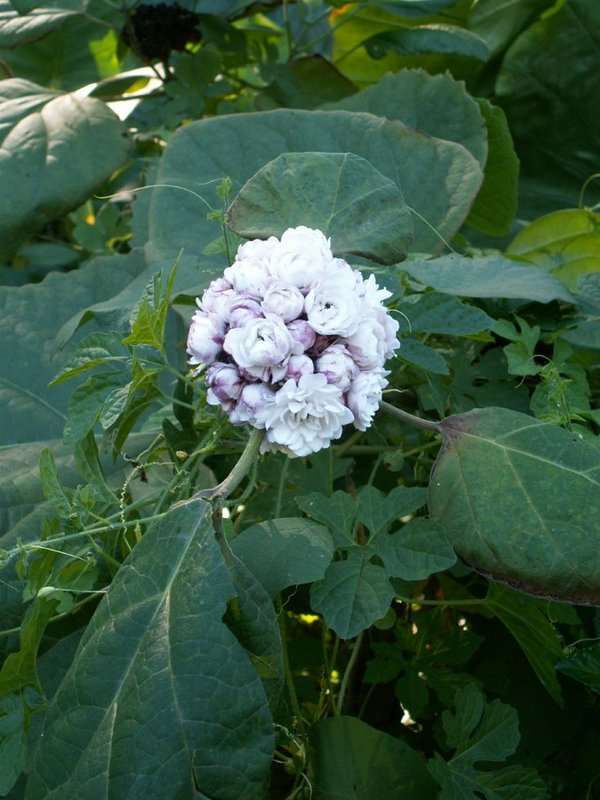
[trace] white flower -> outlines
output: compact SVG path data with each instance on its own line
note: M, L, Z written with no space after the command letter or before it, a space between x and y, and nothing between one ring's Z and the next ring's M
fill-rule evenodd
M262 382L246 384L243 388L237 403L229 415L230 421L235 425L248 423L257 428L263 429L264 425L261 421L266 405L272 401L275 393L268 385Z
M288 361L286 373L285 377L293 379L297 381L304 375L311 374L315 371L313 360L307 356L303 355L292 355Z
M294 344L294 354L301 354L310 349L315 343L317 337L315 332L311 327L307 321L299 319L288 324L287 328L293 338Z
M237 295L235 300L230 305L228 321L231 328L244 326L253 320L262 316L262 309L260 303L255 299L251 297Z
M346 272L336 270L328 275L309 292L306 298L305 307L308 322L317 333L325 335L334 335L347 337L353 334L357 328L364 311L361 307L355 289L355 278L351 275L349 280Z
M329 383L334 384L343 392L348 389L352 380L358 373L359 369L345 345L341 343L336 343L326 348L316 361L316 371L324 375Z
M251 296L257 298L261 298L268 285L274 280L271 266L274 255L278 252L279 242L275 237L271 237L267 240L254 240L247 242L239 247L236 255L236 259L233 265L225 269L224 276L238 293Z
M376 282L375 276L372 274L366 279L361 278L358 284L358 294L362 301L371 308L380 308L385 300L393 295L389 290L380 288Z
M224 338L224 325L220 318L215 315L205 313L197 310L192 319L187 340L187 352L191 357L189 361L192 365L205 364L210 364L215 361L222 349Z
M223 278L219 278L211 282L203 294L201 300L196 302L200 309L205 312L213 315L225 322L228 317L232 302L237 298L237 294L232 287L230 283Z
M211 405L223 405L224 408L229 409L233 407L234 403L239 397L243 387L244 383L236 366L235 365L222 362L216 362L207 370L206 381L208 387L207 398L207 402Z
M266 289L262 303L262 308L265 313L271 313L280 316L286 323L295 320L302 314L304 307L304 297L298 288L278 282L274 282Z
M324 375L310 374L301 377L298 382L289 379L265 407L259 419L264 424L268 444L283 449L291 455L304 456L322 449L341 436L343 425L353 421L353 414L344 403L342 394L336 386L328 384Z
M279 367L284 368L292 351L293 345L292 337L282 320L275 315L268 315L264 318L257 318L244 326L230 329L225 337L223 346L226 352L230 354L237 365L256 377L263 377L265 367ZM283 374L274 380L281 379L286 372L283 368Z
M366 431L371 424L374 416L378 409L381 402L382 392L388 382L385 376L387 373L383 370L374 370L359 373L352 383L346 397L348 405L354 416L354 425L360 431Z
M282 235L279 249L274 259L274 269L279 279L285 283L293 285L305 293L318 282L333 260L329 242L321 231L303 226L287 229Z
M386 342L386 333L381 324L374 318L368 318L360 323L354 333L346 339L346 344L350 353L358 366L362 369L371 369L382 366L385 360Z
M384 359L391 358L394 354L396 349L400 348L400 342L397 337L397 333L400 327L398 321L392 317L386 309L382 307L376 311L376 319L382 327L384 332L384 340L385 344L384 351Z

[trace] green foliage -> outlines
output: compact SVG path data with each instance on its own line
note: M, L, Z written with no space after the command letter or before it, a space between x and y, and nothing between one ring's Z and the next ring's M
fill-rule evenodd
M597 95L598 0L375 0L370 5L312 0L262 5L224 0L157 3L0 0L0 649L0 795L19 800L126 798L241 800L388 800L593 800L597 793L600 673L598 544L600 460L600 275ZM337 253L386 288L402 346L388 363L390 392L367 432L346 432L330 449L297 460L266 452L206 400L206 389L185 364L185 336L199 292L231 262L241 241L275 235L296 224L320 228Z

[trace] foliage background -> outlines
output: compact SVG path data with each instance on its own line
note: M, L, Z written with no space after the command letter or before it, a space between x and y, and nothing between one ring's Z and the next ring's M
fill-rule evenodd
M597 85L600 8L595 0L394 0L364 3L207 1L172 3L53 0L42 7L20 0L0 0L0 510L1 546L0 795L12 798L302 798L579 799L599 797L597 696L600 672L598 599L600 266ZM213 511L204 500L173 506L226 477L248 439L207 405L201 385L186 373L183 343L195 296L224 268L242 235L264 236L300 222L322 228L338 211L331 189L339 161L317 154L353 153L348 189L354 203L328 231L344 253L391 290L403 337L387 400L419 416L449 420L431 431L381 413L366 435L348 435L328 452L290 462L278 454L256 460L247 481ZM311 205L277 166L285 155L319 200ZM381 194L377 212L361 198L375 185ZM387 210L390 219L376 231L367 223ZM427 494L428 479L443 438L445 445ZM123 101L140 100L124 121Z

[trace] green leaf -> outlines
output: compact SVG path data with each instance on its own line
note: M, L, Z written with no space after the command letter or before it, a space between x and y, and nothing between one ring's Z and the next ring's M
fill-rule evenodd
M483 184L466 223L491 236L501 236L510 233L517 210L518 200L519 159L516 154L506 115L503 110L484 99L479 99L479 105L487 126L488 140L488 156L485 166Z
M438 351L414 338L405 336L401 340L401 346L397 355L400 359L418 367L426 371L439 375L449 375L449 368L445 358Z
M445 442L431 476L429 502L431 516L441 522L458 554L479 571L528 592L575 602L600 602L600 576L594 554L600 534L600 461L597 447L571 432L508 409L488 407L444 419L441 426Z
M494 298L504 298L535 301L545 303L559 299L568 302L574 302L573 298L560 281L543 270L523 265L502 256L489 256L470 258L454 254L450 254L435 259L407 261L402 264L401 268L407 271L412 277L442 293L467 297Z
M600 693L600 643L596 642L574 648L567 656L556 663L556 669L561 673L583 684L595 692Z
M336 491L330 496L315 492L295 499L298 506L303 512L317 521L325 525L330 529L336 547L343 547L353 545L354 541L353 533L356 514L356 502L353 496L343 491Z
M37 598L28 607L21 624L19 643L19 650L7 656L0 670L0 698L28 687L39 688L39 683L36 666L38 649L46 626L55 609L55 601Z
M377 554L383 559L388 576L410 581L428 578L431 574L450 568L456 561L456 555L443 530L438 524L423 518L416 518L406 524L396 533L380 537L376 544Z
M230 115L191 123L175 133L165 151L156 180L174 184L196 191L200 184L231 175L235 192L265 164L283 153L312 152L348 152L363 158L386 177L396 182L408 204L424 217L444 236L452 236L462 224L481 183L482 173L478 163L462 146L422 136L398 123L367 115L339 112L279 110L251 115ZM150 203L148 256L153 264L170 264L183 247L180 269L188 267L196 285L203 285L221 272L226 259L199 260L198 255L220 232L214 221L203 219L205 209L199 199L180 191L174 205L172 189L153 189ZM437 250L440 241L428 226L416 220L414 246L422 251ZM201 186L201 195L214 209L223 207L214 184Z
M0 287L0 360L2 367L0 378L0 406L3 422L0 431L0 444L7 444L61 437L65 420L65 413L72 386L47 387L68 358L69 352L61 352L53 341L60 326L81 308L111 296L131 280L131 275L137 271L139 263L136 257L116 256L92 260L78 270L68 273L51 273L42 283L16 287Z
M271 65L267 75L272 81L266 92L277 104L289 108L314 108L328 102L333 102L354 93L356 89L355 85L340 73L333 64L318 54L285 63Z
M561 688L556 676L555 669L556 662L562 657L563 652L560 639L554 627L538 604L530 599L505 587L495 584L490 584L486 601L500 621L504 624L519 644L541 683L558 705L563 705Z
M552 5L553 0L505 0L501 3L496 0L478 0L470 12L468 27L486 41L493 55L504 49L529 21L533 20L537 14Z
M196 796L196 784L204 795L220 800L264 798L273 745L272 722L261 683L242 647L222 621L227 602L236 593L210 524L210 507L201 500L174 508L144 536L120 570L86 630L73 663L49 707L43 731L43 745L36 750L27 787L26 800L54 797L90 799L115 794L127 797L164 800L166 792L181 799Z
M60 481L55 461L51 451L47 448L42 450L39 466L42 488L45 498L51 503L60 517L66 519L71 514L71 504Z
M327 570L324 579L313 584L310 592L311 604L314 610L323 616L328 627L332 628L341 639L350 639L369 627L385 615L394 596L394 592L383 568L369 562L369 554L356 550L350 552L347 559L331 563Z
M315 755L314 800L363 800L368 797L393 798L397 800L430 800L434 795L435 789L425 767L423 756L415 751L402 740L380 731L353 717L340 716L321 720L311 730L311 740Z
M176 273L176 264L171 270L165 281L161 273L155 274L146 288L145 292L133 311L130 322L131 332L122 342L126 345L147 345L161 352L164 350L164 345L166 322L172 296Z
M445 295L432 292L412 295L397 306L397 311L405 315L408 321L401 316L397 317L401 326L401 333L405 326L411 334L424 333L463 336L474 334L490 329L494 324L494 320L479 308L462 302L450 295Z
M12 694L0 699L0 796L6 796L18 779L25 766L26 756L26 742L24 712L24 704L21 696Z
M377 171L368 161L351 153L306 153L282 154L259 170L241 189L226 215L227 224L239 235L248 239L280 236L286 229L300 224L319 229L332 240L332 251L339 256L359 255L388 264L403 260L413 236L412 218L397 184Z
M95 427L108 394L122 382L122 375L110 373L108 374L94 375L82 383L73 393L69 402L63 437L66 445L73 445L85 438Z
M439 13L455 3L455 0L383 0L373 4L380 5L403 17L412 18L417 18Z
M65 8L35 8L26 14L19 14L7 0L0 0L0 48L15 48L34 41L60 26L67 17L72 16L79 12Z
M330 533L323 526L302 518L283 518L263 522L245 530L231 541L231 547L233 552L251 572L268 593L274 596L284 588L311 582L323 578L333 556L334 546Z
M372 486L365 486L358 493L358 518L369 530L371 534L370 542L383 532L394 522L405 516L413 513L424 506L426 502L426 490L421 487L412 487L398 486L386 495L379 490Z
M528 225L519 232L507 249L507 254L545 269L563 282L570 290L575 291L579 280L586 274L600 272L600 215L586 209L568 209L546 215Z
M326 108L359 112L366 112L402 122L406 125L431 136L461 144L472 154L483 168L486 162L488 152L485 125L480 108L477 103L466 91L463 83L455 80L449 74L431 75L423 70L403 69L395 74L387 74L378 83L336 103L329 104Z
M59 94L22 79L15 78L0 82L0 144L4 153L3 192L0 201L0 256L12 255L22 241L47 223L82 203L97 186L122 164L127 156L128 146L121 122L111 110L99 100ZM22 146L26 136L27 147Z
M403 56L410 56L426 54L438 54L460 56L483 62L487 61L489 57L489 50L484 40L472 32L454 25L438 24L429 24L383 32L367 39L364 44L370 56L376 59L382 58L390 51Z

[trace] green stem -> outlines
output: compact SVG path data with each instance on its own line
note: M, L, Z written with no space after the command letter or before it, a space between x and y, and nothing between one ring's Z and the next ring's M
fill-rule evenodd
M285 616L285 612L280 596L277 601L278 619L279 623L282 651L282 657L286 683L292 710L300 726L303 727L303 718L295 687L289 656L287 641Z
M423 419L391 404L383 400L380 405L380 410L398 418L407 423L424 429L441 433L441 423L431 420Z
M237 462L227 477L213 488L206 490L201 490L193 495L189 502L198 499L223 500L232 494L246 476L257 458L260 446L264 436L264 431L254 430L250 436L245 448Z
M475 598L460 600L440 600L440 601L405 597L395 594L396 599L408 604L418 605L439 606L467 606L484 605L488 602L484 599L475 599Z
M364 635L364 631L361 631L356 640L349 660L343 676L337 705L337 715L341 715L343 711L343 707L350 678L352 673L360 651Z

